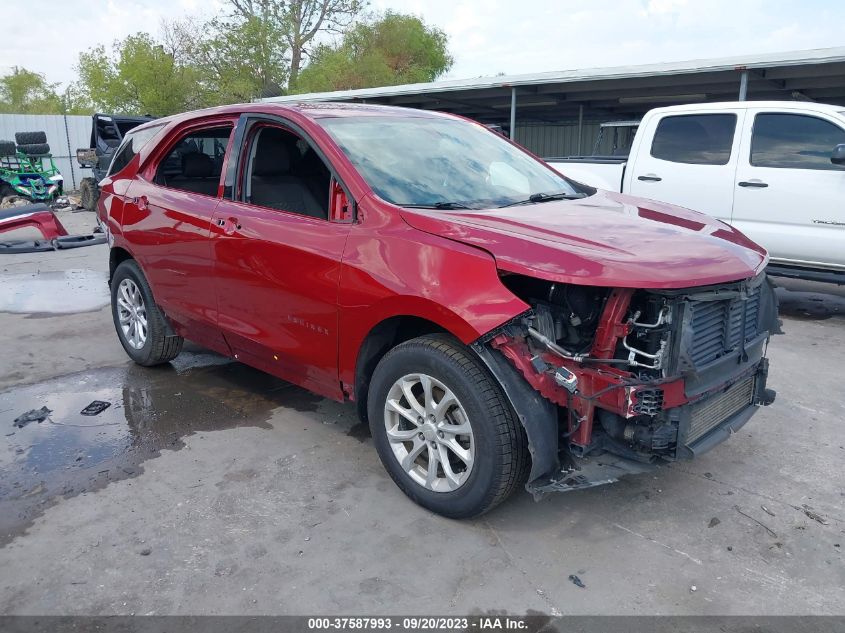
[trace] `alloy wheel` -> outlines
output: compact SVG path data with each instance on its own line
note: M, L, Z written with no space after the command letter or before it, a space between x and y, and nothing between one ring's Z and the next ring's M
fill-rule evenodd
M465 410L453 392L440 381L426 374L415 373L403 376L396 381L388 392L384 412L384 421L387 437L394 456L406 474L419 485L435 492L451 492L461 487L467 480L472 470L475 458L475 444L472 427Z

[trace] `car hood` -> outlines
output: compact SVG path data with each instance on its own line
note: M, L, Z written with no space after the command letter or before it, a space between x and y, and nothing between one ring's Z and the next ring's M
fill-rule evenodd
M484 249L493 255L500 270L543 278L551 281L602 286L647 288L682 288L720 283L752 277L762 270L768 259L765 250L725 223L705 215L663 203L605 191L583 199L555 201L496 209L448 211L401 209L403 219L416 229Z

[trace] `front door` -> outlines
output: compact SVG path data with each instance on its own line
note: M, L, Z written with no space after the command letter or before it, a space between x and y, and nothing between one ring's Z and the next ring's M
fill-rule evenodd
M835 145L845 143L845 130L840 122L818 115L810 115L760 108L748 113L754 120L743 140L740 163L736 174L733 225L768 250L773 260L785 264L845 269L845 167L831 163L830 157Z
M640 133L653 140L650 147L641 147L627 169L631 171L629 193L695 210L726 221L730 221L733 199L733 182L737 161L739 138L735 131L741 129L743 111L733 112L710 112L664 115L650 119Z
M329 198L331 173L320 156L302 134L268 121L255 119L243 121L245 129L232 199L224 199L217 207L212 224L212 246L215 259L220 328L238 359L328 397L341 398L337 367L338 329L338 288L342 255L350 225L346 220L329 220Z

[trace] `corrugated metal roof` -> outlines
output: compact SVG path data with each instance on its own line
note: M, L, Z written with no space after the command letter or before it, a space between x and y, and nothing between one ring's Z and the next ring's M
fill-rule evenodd
M845 63L845 46L788 52L693 60L640 65L579 69L527 74L450 80L373 88L273 97L259 100L265 102L318 101L360 99L419 94L423 93L459 91L593 80L623 79L737 70L745 69L759 69L817 64Z

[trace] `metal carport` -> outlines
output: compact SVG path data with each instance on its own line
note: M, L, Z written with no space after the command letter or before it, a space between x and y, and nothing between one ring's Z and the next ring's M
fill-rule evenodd
M484 123L500 125L519 141L534 151L546 155L580 154L591 145L600 121L638 118L653 107L685 103L743 100L806 100L845 105L845 47L631 66L583 69L414 84L342 91L273 97L263 100L275 102L332 101L377 103L446 111L470 117Z

